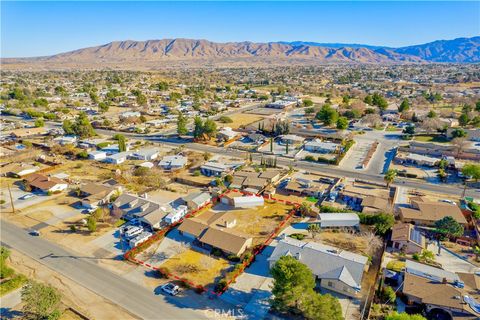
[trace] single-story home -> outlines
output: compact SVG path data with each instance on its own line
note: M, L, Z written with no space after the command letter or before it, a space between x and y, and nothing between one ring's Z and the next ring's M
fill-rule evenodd
M456 221L465 227L467 225L467 221L461 210L457 205L443 202L424 201L420 199L411 201L411 208L405 207L399 208L399 216L401 221L405 223L412 223L416 225L430 226L434 226L435 222L447 216L451 216Z
M138 160L142 160L149 161L154 160L158 157L159 153L158 149L156 148L143 148L145 149L138 150L133 152L129 157L129 158Z
M0 170L1 176L22 177L35 172L41 169L37 166L35 166L30 164L22 163L10 163L0 168Z
M166 156L159 162L159 166L164 170L172 170L170 171L182 169L187 163L187 158L181 155L174 155L170 156Z
M392 247L393 249L401 251L407 254L419 253L423 250L427 248L427 242L425 237L420 230L413 225L408 223L398 223L393 226L391 235Z
M104 159L105 162L113 164L120 164L126 161L128 156L130 155L130 152L126 151L127 152L124 152L112 154L108 156Z
M340 144L327 141L322 141L319 139L314 139L314 140L306 142L304 146L305 151L320 153L334 153L340 148Z
M88 158L93 160L97 160L99 161L103 160L107 157L107 153L105 151L96 150L88 152Z
M222 174L230 172L232 168L231 167L221 163L217 162L209 161L202 165L200 168L201 173L206 176L221 176Z
M182 197L182 201L186 204L188 208L192 210L196 210L204 206L210 202L211 200L211 196L209 193L205 192L193 192L195 193L191 193L186 196Z
M46 193L51 192L51 193L65 191L68 187L68 183L58 178L37 173L33 173L24 179L25 184L29 185L32 190L39 190Z
M91 209L96 208L102 205L109 203L111 198L115 195L120 194L123 188L117 186L113 186L107 185L90 182L79 187L79 196L82 197L81 204L83 207Z
M133 195L127 194L121 194L112 204L112 210L121 210L122 215L125 219L130 220L135 218L139 220L142 224L149 225L153 229L159 229L162 221L169 213L158 204L148 200L144 198Z
M288 255L293 257L309 267L316 278L320 282L320 286L324 288L347 296L356 298L360 297L361 286L364 272L368 270L368 258L364 256L329 246L318 243L301 241L291 238L285 238L280 240L268 260L271 268L282 256Z

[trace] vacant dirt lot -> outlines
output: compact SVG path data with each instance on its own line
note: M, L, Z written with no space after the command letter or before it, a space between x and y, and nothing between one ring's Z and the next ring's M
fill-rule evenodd
M198 285L207 286L214 283L222 275L222 271L229 267L229 263L225 259L211 257L205 254L189 249L170 258L164 263L160 267L164 268L176 275L187 279Z
M230 116L229 117L234 121L231 123L222 123L217 121L217 125L220 126L229 127L233 129L236 129L242 126L245 126L263 119L264 118L258 115L248 114L235 114Z
M218 212L229 211L235 216L236 222L236 226L232 228L234 229L252 236L254 245L259 244L264 242L286 216L293 207L293 206L275 202L265 201L264 207L260 207L245 209L233 209L229 206L223 204L219 204L214 207L212 211Z

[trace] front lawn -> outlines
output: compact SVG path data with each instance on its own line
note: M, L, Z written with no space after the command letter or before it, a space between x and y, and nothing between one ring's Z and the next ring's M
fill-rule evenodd
M414 138L415 141L426 142L448 143L448 139L440 135L416 135Z

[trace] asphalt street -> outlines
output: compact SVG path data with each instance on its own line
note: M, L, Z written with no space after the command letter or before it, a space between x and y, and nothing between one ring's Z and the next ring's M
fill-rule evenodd
M178 303L179 298L160 295L156 295L147 289L97 265L94 257L86 257L72 252L42 238L29 235L26 230L20 228L2 219L1 224L1 243L13 248L34 259L92 291L120 306L142 319L208 319L203 310L195 310Z

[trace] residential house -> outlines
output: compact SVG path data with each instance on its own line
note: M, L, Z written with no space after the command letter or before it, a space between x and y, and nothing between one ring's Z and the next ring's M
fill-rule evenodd
M37 166L35 166L30 164L22 163L10 163L0 168L0 176L20 177L27 176L25 175L31 174L41 169Z
M164 219L164 221L168 224L173 224L179 221L186 215L188 211L188 207L184 205L180 205L178 206L172 209L172 210Z
M386 212L390 212L392 208L390 203L388 199L383 198L370 195L362 199L361 201L362 213L371 213Z
M13 138L21 139L35 136L39 135L43 135L47 133L47 129L44 127L34 127L30 128L23 128L17 129L10 131L10 136L15 137Z
M128 194L121 194L112 204L112 210L120 210L124 218L128 220L134 219L138 219L142 224L150 226L152 229L156 229L160 228L161 223L168 214L168 212L160 206L160 204L150 201L144 198Z
M431 310L442 311L451 319L463 319L467 320L480 319L480 276L475 273L455 273L407 260L403 284L401 288L402 293L406 298L408 304L414 304L424 308L428 314Z
M473 141L480 142L480 130L477 128L473 129L464 129L466 133L466 138L471 141ZM452 132L456 129L449 128L448 130L447 128L447 138L451 139L452 138L453 138Z
M95 150L93 151L88 152L88 158L94 160L100 161L104 160L107 156L107 153L103 151Z
M143 148L145 149L138 150L133 152L129 157L129 158L137 160L141 160L150 161L154 160L158 157L159 153L158 149L154 148Z
M164 170L172 171L182 169L187 163L187 158L181 155L174 155L170 156L166 156L160 161L159 166Z
M222 141L228 141L233 139L238 136L239 136L239 133L234 131L229 127L224 127L218 131L217 136L217 140Z
M217 248L228 254L239 256L243 254L247 248L251 246L253 241L252 237L232 229L237 224L235 219L229 212L217 213L210 211L204 213L198 217L185 219L178 229L180 233L189 238L197 240L203 247L212 248Z
M360 297L361 286L364 272L368 270L368 258L354 253L318 243L312 242L305 242L290 238L284 238L279 241L272 254L268 260L271 268L282 256L291 256L309 267L319 282L321 287L341 294L347 296L356 298Z
M280 143L285 145L288 141L289 146L297 146L302 144L305 139L303 137L296 135L292 134L289 134L285 135L281 135L280 138Z
M222 163L210 161L202 165L200 168L201 173L206 176L221 176L221 175L229 173L232 169L231 167L226 165Z
M271 102L265 105L266 108L283 109L289 108L294 106L298 103L295 101L291 101L281 100L277 100L279 101Z
M130 152L120 152L122 153L118 153L112 154L108 156L104 159L104 163L105 162L113 164L120 164L126 161L128 156L130 155Z
M37 173L33 173L28 176L24 179L24 183L29 186L32 190L39 190L46 193L58 193L67 189L68 187L68 183L58 178Z
M316 140L309 141L305 143L304 148L305 150L309 152L322 153L324 154L329 153L334 153L338 150L340 149L341 145L337 143L326 141L322 141L319 139L314 139Z
M120 152L119 145L117 144L114 144L110 145L101 149L101 151L103 151L107 153L107 155L110 155L115 154ZM124 151L128 151L130 150L130 146L127 142L126 146L126 150Z
M78 137L76 136L67 135L65 136L61 136L53 139L53 142L60 145L64 146L65 145L71 144L73 145L77 143L78 139Z
M211 202L211 197L209 193L205 192L193 192L195 193L191 193L186 196L182 198L182 200L187 206L190 210L196 210L206 205Z
M331 185L319 182L306 179L293 179L289 181L285 184L281 186L284 191L289 194L293 194L301 196L310 196L314 197L319 198L326 194L330 186Z
M122 192L122 188L119 186L113 186L107 185L90 182L79 187L79 196L82 197L81 204L83 207L91 209L107 204L113 196L118 195Z
M463 149L459 151L456 147L451 145L445 144L427 143L415 141L410 141L408 147L400 147L399 150L402 151L442 158L443 157L452 156L457 159L480 160L480 149L472 144L471 146Z
M456 221L465 227L468 224L462 212L458 206L453 204L442 202L423 201L422 199L412 200L410 208L404 207L399 208L399 216L401 221L407 223L412 223L416 225L427 226L434 226L435 222L447 216L451 216Z
M391 235L392 247L393 249L398 250L407 254L421 253L425 249L427 248L427 242L425 237L420 230L413 225L408 223L398 223L393 226Z
M411 164L419 166L424 166L433 167L437 165L437 163L442 159L438 158L424 155L412 153L405 154L401 153L399 153L395 158L395 162L402 164Z

